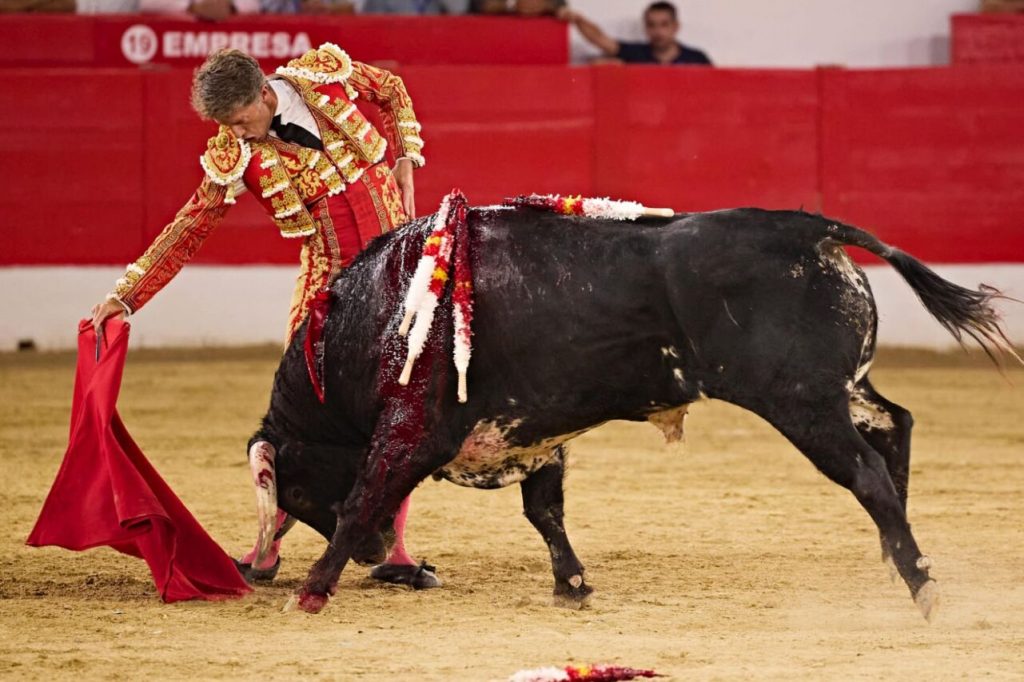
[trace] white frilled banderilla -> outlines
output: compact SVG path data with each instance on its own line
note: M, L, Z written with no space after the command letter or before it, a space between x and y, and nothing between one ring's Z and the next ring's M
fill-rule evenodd
M453 307L454 345L454 360L458 375L458 401L464 403L468 400L467 373L471 352L473 298L467 221L468 207L465 196L458 190L453 190L443 201L434 220L432 232L425 241L422 255L413 276L406 296L404 317L399 328L399 335L409 338L407 359L398 382L404 386L409 383L415 361L422 351L432 324L435 311L448 280L454 276Z

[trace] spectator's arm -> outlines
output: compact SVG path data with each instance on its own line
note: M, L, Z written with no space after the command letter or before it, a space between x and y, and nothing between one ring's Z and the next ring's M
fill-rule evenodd
M557 13L558 17L576 26L580 33L586 40L599 49L606 55L612 57L616 56L619 51L619 42L605 34L598 26L579 13L571 10L566 7L561 7Z

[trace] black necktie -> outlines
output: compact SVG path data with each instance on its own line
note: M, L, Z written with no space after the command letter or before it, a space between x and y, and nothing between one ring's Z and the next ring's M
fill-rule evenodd
M282 124L281 115L275 115L272 120L271 127L277 134L280 139L284 141L294 143L306 147L323 151L324 147L322 141L308 130L303 127L293 123Z

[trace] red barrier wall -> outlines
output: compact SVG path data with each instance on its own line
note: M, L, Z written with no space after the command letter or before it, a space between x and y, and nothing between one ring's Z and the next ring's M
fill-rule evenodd
M565 65L569 61L568 24L549 18L457 16L453 17L418 17L386 15L337 16L243 16L216 23L194 20L186 15L178 18L147 15L50 16L29 14L0 16L0 67L51 66L131 67L156 65L192 69L217 47L238 47L255 56L267 71L325 41L338 43L357 60L366 62L385 61L411 65L444 64Z
M2 263L104 263L125 261L125 256L142 246L141 227L145 222L144 197L149 191L143 172L142 142L147 119L143 103L144 76L136 71L65 71L52 74L41 89L38 71L3 71L5 105L0 107L0 209L2 219ZM95 104L116 92L118 106L103 111ZM104 248L113 250L109 257L103 255ZM17 101L18 107L6 105Z
M654 66L625 68L614 66L594 69L595 113L594 194L635 198L649 205L674 207L681 210L706 210L729 206L758 205L771 208L817 207L817 77L814 71L769 71L702 69L667 69Z
M1024 64L1024 15L999 13L997 14L968 14L954 15L951 20L952 28L952 60L954 64Z
M828 71L823 79L821 157L822 211L870 228L881 237L940 262L1024 262L1024 178L1024 71L1012 68L965 68L904 71Z
M1004 68L923 69L879 71L765 71L662 69L655 67L422 67L401 68L424 126L428 166L416 174L419 213L430 213L450 187L460 186L475 204L493 203L510 194L535 191L608 195L689 211L743 205L816 210L877 232L884 238L932 262L1024 262L1024 127L1018 123L1024 98L1024 71ZM189 73L183 71L37 69L0 71L8 106L0 107L0 238L0 264L124 264L135 258L184 202L202 177L198 159L213 128L195 118L187 103ZM250 197L243 197L199 254L200 263L294 262L298 243L281 239Z

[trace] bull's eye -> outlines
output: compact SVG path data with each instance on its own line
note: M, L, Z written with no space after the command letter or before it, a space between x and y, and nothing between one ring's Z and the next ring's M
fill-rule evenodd
M291 500L295 502L301 502L304 496L303 490L299 486L294 486L289 488L287 492L288 496Z

